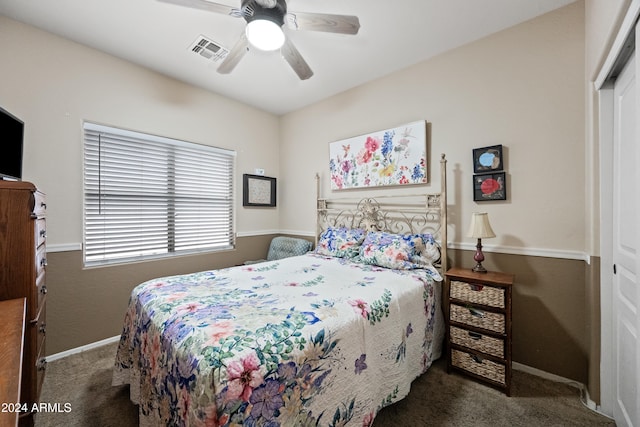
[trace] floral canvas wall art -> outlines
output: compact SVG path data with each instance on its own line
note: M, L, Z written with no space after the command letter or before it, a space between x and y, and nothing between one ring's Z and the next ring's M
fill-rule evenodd
M420 184L427 183L426 126L426 120L414 122L391 129L379 131L330 143L330 162L331 186L332 190L395 185Z

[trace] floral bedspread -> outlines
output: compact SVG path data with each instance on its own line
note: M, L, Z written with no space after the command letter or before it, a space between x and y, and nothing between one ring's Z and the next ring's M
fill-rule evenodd
M422 270L393 270L312 254L282 260L152 280L137 286L132 292L116 357L113 385L130 384L131 401L139 405L140 425L162 426L225 426L238 425L261 426L369 426L380 409L406 396L413 380L427 369L440 354L441 337L434 327L438 304L433 280Z

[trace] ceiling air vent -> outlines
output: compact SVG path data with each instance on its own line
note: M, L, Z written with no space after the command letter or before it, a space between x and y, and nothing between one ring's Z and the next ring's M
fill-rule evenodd
M196 40L190 47L191 51L205 59L214 62L218 62L225 59L229 51L229 50L218 43L200 35Z

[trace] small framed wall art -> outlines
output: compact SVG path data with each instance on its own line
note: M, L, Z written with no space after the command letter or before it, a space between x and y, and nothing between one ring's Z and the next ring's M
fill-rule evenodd
M274 207L276 206L276 178L257 175L243 174L243 206Z
M473 150L473 161L474 173L483 173L503 170L504 167L503 162L503 154L502 145L496 145L474 149Z
M473 178L473 201L506 200L506 172L497 172L495 173L490 173L474 175Z

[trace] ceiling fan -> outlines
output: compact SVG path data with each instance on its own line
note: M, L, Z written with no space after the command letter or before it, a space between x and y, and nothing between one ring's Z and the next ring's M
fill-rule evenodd
M288 28L294 30L305 30L346 34L357 34L360 26L358 16L312 13L296 13L288 12L286 0L241 0L241 7L237 8L204 0L159 0L159 1L228 15L233 17L242 18L247 22L246 29L219 67L218 72L224 74L230 73L246 53L250 46L263 50L275 50L279 49L283 57L290 65L301 80L306 80L312 76L313 72L289 38L283 33L282 28L286 22Z

